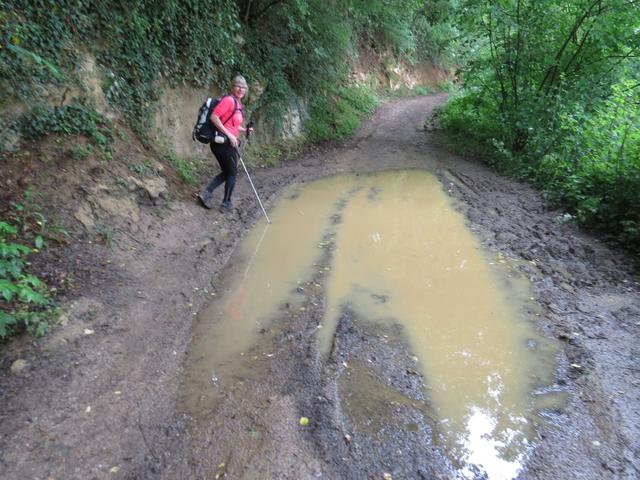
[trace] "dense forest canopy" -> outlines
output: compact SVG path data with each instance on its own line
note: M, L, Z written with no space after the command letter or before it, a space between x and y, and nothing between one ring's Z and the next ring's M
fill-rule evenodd
M631 0L511 0L492 2L470 0L459 2L455 11L456 24L464 36L459 49L466 56L460 72L466 89L445 108L441 120L447 130L475 140L475 144L496 166L533 181L546 190L552 200L568 210L580 224L603 229L638 249L640 232L640 2Z

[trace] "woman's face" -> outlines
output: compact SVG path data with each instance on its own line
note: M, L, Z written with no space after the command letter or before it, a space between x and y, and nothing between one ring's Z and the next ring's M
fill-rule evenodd
M232 92L232 93L236 98L241 99L244 97L247 91L247 87L245 84L239 83L233 83L231 88Z

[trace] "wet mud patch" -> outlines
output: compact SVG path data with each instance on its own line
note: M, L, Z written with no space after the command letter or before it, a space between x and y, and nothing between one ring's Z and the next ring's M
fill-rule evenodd
M529 280L535 301L541 308L538 324L547 334L558 339L562 344L555 384L566 396L566 408L559 412L551 410L545 413L554 420L541 427L537 446L520 478L636 478L640 469L638 458L640 429L638 381L633 378L633 369L637 369L638 314L640 302L637 262L613 251L603 243L578 231L563 220L562 212L550 211L540 195L527 186L499 177L483 167L457 159L439 171L439 176L451 195L462 200L463 210L472 228L487 246L512 257L526 260L530 265L522 270Z
M346 310L340 318L331 354L327 378L335 378L336 402L335 416L341 421L341 427L348 450L340 466L341 478L356 478L361 477L380 478L386 473L395 478L448 478L454 470L446 455L445 449L438 444L434 426L437 422L426 395L423 376L417 369L417 361L407 348L401 326L390 323L375 323L358 319L353 312Z
M235 445L246 432L264 439L253 447L260 453L281 435L267 427L273 421L295 426L297 419L305 419L289 440L295 450L308 448L314 467L347 478L359 473L434 476L458 471L465 478L474 478L484 472L491 478L513 478L526 460L533 435L535 409L531 391L537 386L538 403L549 409L558 396L547 387L554 354L542 337L538 337L524 315L508 307L497 284L517 300L527 292L520 274L505 272L500 258L493 273L482 256L429 173L395 171L377 175L346 175L294 188L273 211L274 225L255 228L241 246L233 267L220 276L216 300L200 314L188 360L185 390L186 407L197 420L195 431L207 436L207 425L220 425L219 416L240 402L238 395L252 397L256 391L270 399L267 405L259 398L244 418L254 418L237 432L230 430L224 443ZM264 419L262 413L287 408L271 419ZM267 468L260 461L246 468Z

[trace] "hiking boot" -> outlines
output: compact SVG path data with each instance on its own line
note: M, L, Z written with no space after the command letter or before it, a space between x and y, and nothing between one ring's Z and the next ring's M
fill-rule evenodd
M201 202L206 209L211 209L212 207L212 196L206 189L198 194L198 197Z
M220 207L220 210L226 212L230 211L232 208L232 202L229 200L225 200L227 201L223 201Z

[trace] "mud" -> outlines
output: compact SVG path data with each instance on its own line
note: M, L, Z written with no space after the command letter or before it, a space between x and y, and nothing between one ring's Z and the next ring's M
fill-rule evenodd
M168 174L168 198L160 202L138 201L138 223L113 218L112 242L96 244L89 235L61 252L85 263L77 267L87 272L81 294L69 295L64 320L49 336L36 340L22 339L5 346L0 359L0 477L9 479L126 478L130 479L295 478L447 478L458 466L443 453L422 377L398 327L373 323L347 309L341 313L328 359L321 355L314 335L324 312L324 260L297 295L306 310L282 308L242 360L247 376L220 388L220 397L211 409L190 416L183 402L184 368L194 319L215 287L239 240L261 216L247 181L240 178L235 210L226 215L202 209ZM638 357L640 309L637 269L629 257L559 221L561 212L549 211L541 194L522 184L501 177L476 162L457 157L438 147L431 133L421 129L425 118L445 97L440 95L394 101L381 107L351 141L320 148L276 169L255 171L251 176L269 205L285 185L343 172L361 172L402 168L423 168L436 174L484 246L497 255L523 260L516 268L529 279L540 314L538 327L544 335L561 341L554 381L549 390L567 397L565 409L546 409L529 461L518 479L632 479L640 476L640 394ZM113 182L119 168L116 161L107 168L78 173L82 183ZM67 188L50 197L62 199L70 191L73 206L97 194L65 178ZM9 369L17 359L27 360L27 366L14 374ZM297 422L302 415L311 420L305 428Z

